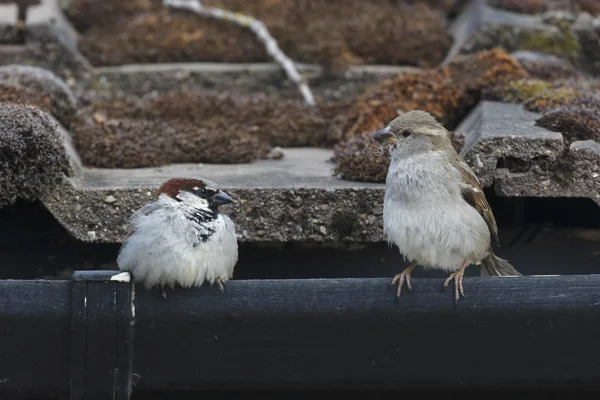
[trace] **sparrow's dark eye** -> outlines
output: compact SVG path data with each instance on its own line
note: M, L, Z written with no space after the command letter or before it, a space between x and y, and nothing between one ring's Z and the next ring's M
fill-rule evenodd
M408 138L412 133L413 132L409 129L406 129L401 132L401 136L405 138Z

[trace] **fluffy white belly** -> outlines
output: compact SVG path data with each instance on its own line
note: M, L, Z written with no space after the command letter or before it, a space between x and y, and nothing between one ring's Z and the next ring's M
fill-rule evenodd
M122 249L117 260L120 270L131 272L135 280L144 283L147 288L160 285L173 287L177 284L185 288L200 286L206 281L212 284L218 277L225 281L231 278L238 256L238 247L234 224L226 215L220 215L216 221L216 231L205 241L193 246L192 236L178 235L163 225L157 224L149 224L129 237Z
M486 223L476 210L465 202L460 203L455 209L450 209L434 202L428 202L422 198L417 201L391 199L386 197L384 204L384 230L389 242L396 244L403 255L410 261L415 261L423 267L455 271L467 260L471 263L479 264L486 254L489 246L490 236Z

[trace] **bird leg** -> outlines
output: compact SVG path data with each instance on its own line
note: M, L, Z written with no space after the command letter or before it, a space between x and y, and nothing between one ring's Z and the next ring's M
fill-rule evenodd
M215 281L223 294L224 291L224 288L225 282L222 278L218 277Z
M413 262L402 272L394 277L391 284L394 285L399 281L397 292L397 297L400 297L403 284L406 280L407 288L410 290L412 290L410 279L410 275L413 269L417 266L417 262Z
M464 294L463 282L463 278L465 270L469 263L468 261L465 261L457 271L453 273L448 277L444 283L444 289L447 289L449 284L451 280L455 280L455 302L459 301L461 294L463 297L467 297Z

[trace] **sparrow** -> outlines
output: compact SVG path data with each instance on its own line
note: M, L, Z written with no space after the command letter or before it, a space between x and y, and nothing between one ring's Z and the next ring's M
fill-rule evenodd
M216 283L222 291L226 281L232 278L234 268L238 258L238 246L234 223L230 218L219 211L219 207L233 202L232 198L206 179L193 179L173 178L160 185L156 201L150 202L134 212L130 222L128 235L119 252L117 263L121 271L130 272L134 280L143 283L148 290L158 286L166 299L165 286L172 288L177 284L184 288L199 287L206 281L212 285Z
M471 264L480 265L487 270L490 276L517 276L521 275L509 262L496 256L491 247L492 238L498 245L498 231L496 221L477 178L471 169L452 146L450 134L432 115L424 111L416 110L401 115L373 135L373 139L381 144L389 144L391 159L386 178L383 217L384 232L389 244L395 244L410 264L404 271L393 278L392 285L398 284L397 294L399 298L404 281L411 290L410 274L417 265L427 268L444 270L451 273L444 283L444 290L454 280L454 297L456 302L464 295L463 276L466 268Z

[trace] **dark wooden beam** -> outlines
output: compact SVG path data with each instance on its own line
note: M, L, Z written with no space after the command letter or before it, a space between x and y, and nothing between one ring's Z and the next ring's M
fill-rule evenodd
M24 281L0 280L0 398L4 398L6 393L22 393L27 398L39 395L56 395L69 393L69 366L71 281Z
M452 292L442 292L442 279L413 279L413 291L397 299L388 279L333 279L229 281L223 294L215 287L168 291L168 299L163 299L158 291L146 291L137 284L131 298L130 284L108 281L115 271L77 275L75 281L0 281L0 398L17 394L29 399L35 395L89 397L90 392L126 399L128 391L139 392L220 389L376 389L381 390L431 388L600 388L600 275L503 278L465 278L466 298L454 305ZM133 330L125 327L133 321Z
M594 386L600 382L600 276L575 276L502 278L466 278L464 283L467 298L454 305L452 292L442 292L442 279L414 279L413 292L397 299L388 279L356 279L231 281L222 295L216 287L170 292L166 301L156 292L137 290L134 369L136 374L136 389L235 388L358 388L481 387L557 385Z

